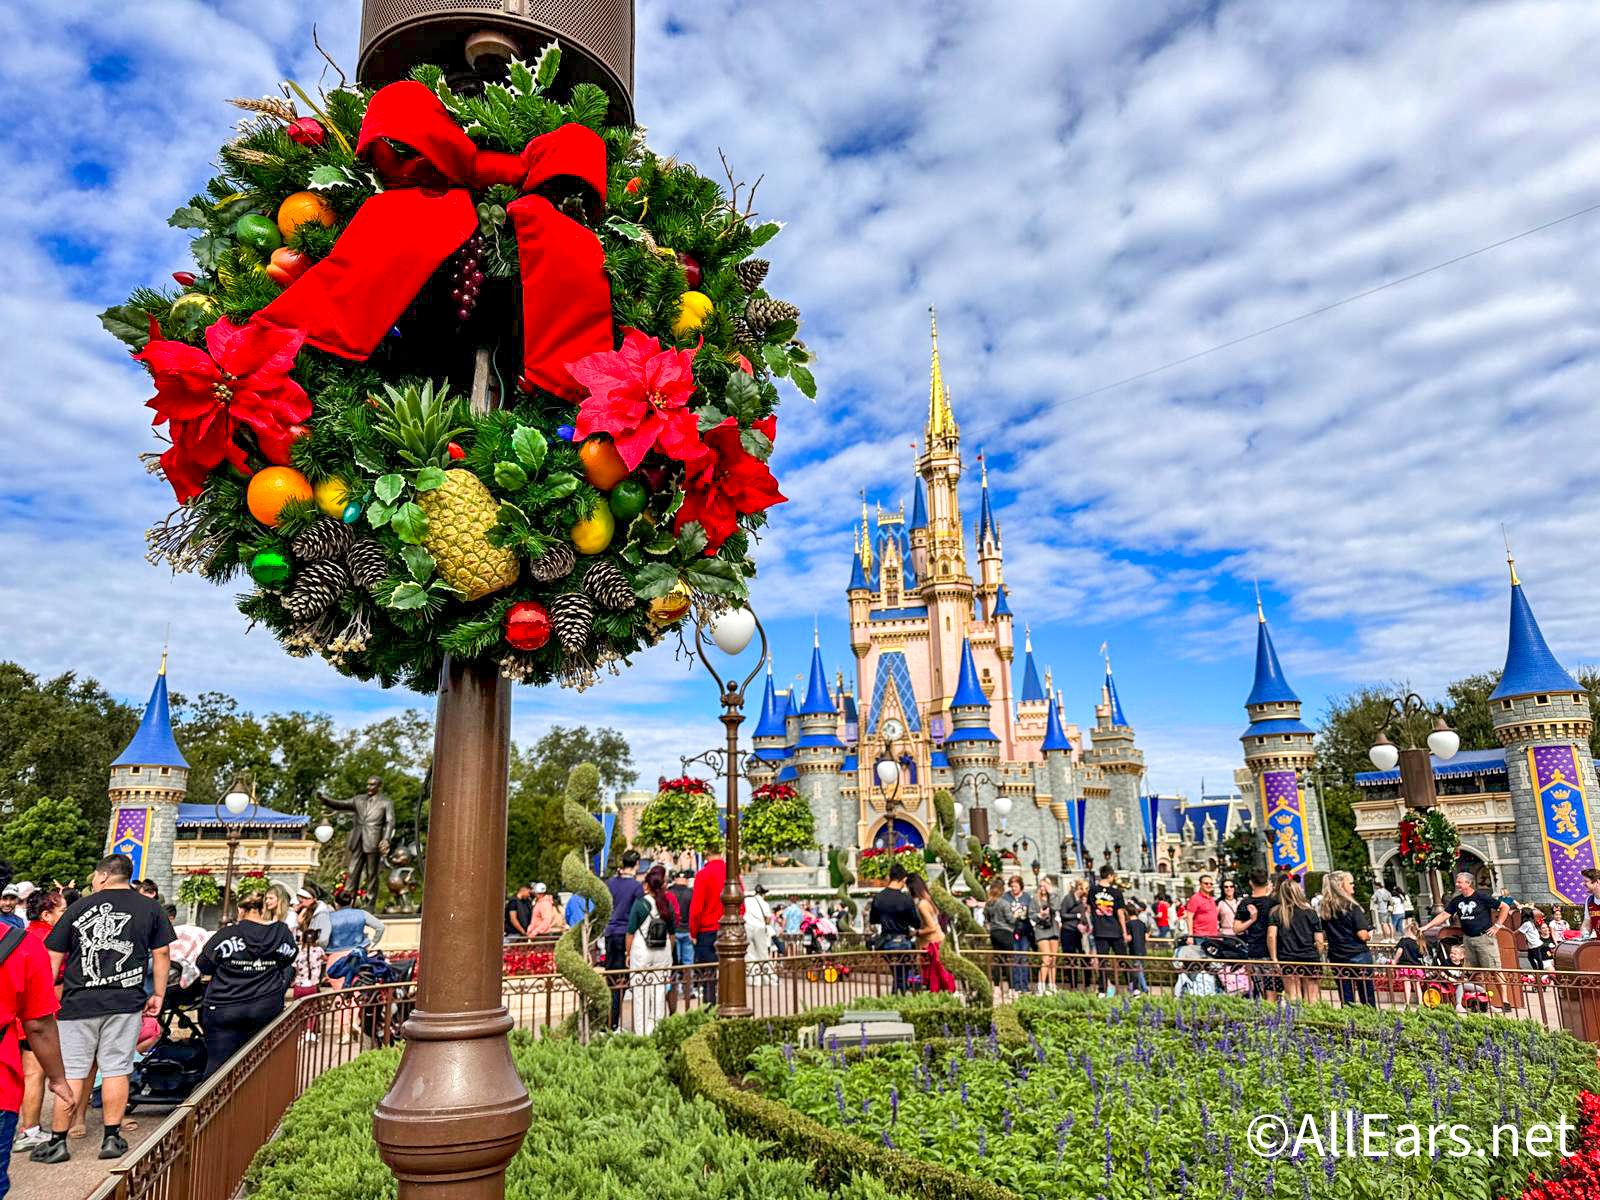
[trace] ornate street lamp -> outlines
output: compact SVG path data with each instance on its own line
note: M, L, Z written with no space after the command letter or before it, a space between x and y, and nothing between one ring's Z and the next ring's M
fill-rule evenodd
M228 924L231 913L237 909L233 901L232 888L237 853L244 825L248 823L246 814L253 816L257 807L255 784L249 773L241 771L236 776L221 801L214 803L213 808L218 821L224 826L228 853L226 864L221 923Z
M734 608L696 624L695 651L716 683L723 708L720 719L726 728L727 744L721 754L726 786L726 874L722 900L723 907L716 946L719 963L718 984L719 1016L742 1017L753 1015L747 1000L745 966L747 939L741 910L744 898L740 871L738 782L742 755L738 747L738 730L744 719L745 690L767 661L768 647L765 631L751 608ZM734 657L746 649L754 635L760 634L760 654L744 681L724 680L705 651L708 631L712 642L724 653Z
M971 837L975 838L981 845L988 845L990 836L988 812L982 805L982 798L979 792L979 784L985 781L985 777L977 772L969 772L961 777L955 784L955 790L957 794L970 783L972 791L972 802L967 812ZM997 803L996 812L1000 811Z
M1122 847L1120 842L1116 842L1113 847L1116 867L1119 873L1123 871L1122 858Z
M1449 760L1459 751L1460 737L1444 720L1442 706L1429 707L1415 692L1389 701L1389 710L1369 752L1369 758L1378 771L1400 770L1402 802L1409 808L1425 811L1437 806L1437 789L1430 753L1442 760ZM1432 729L1426 738L1426 749L1412 745L1403 750L1392 743L1387 735L1390 728L1403 735L1408 726L1414 728L1419 718L1432 713ZM1436 870L1427 871L1427 880L1433 904L1440 903L1442 891Z

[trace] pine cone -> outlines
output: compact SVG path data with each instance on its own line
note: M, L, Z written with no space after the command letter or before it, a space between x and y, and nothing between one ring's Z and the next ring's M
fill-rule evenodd
M349 574L342 563L330 560L308 562L295 576L291 587L283 596L284 607L297 622L306 622L320 615L348 591L351 585Z
M356 585L373 593L389 575L389 564L385 552L375 541L363 540L352 544L345 553L344 561Z
M736 346L754 347L760 340L750 325L741 314L732 318L731 323L732 338Z
M333 559L343 556L353 540L352 530L343 521L336 518L323 517L296 536L291 543L291 550L295 558L303 562L312 560Z
M579 592L552 597L547 606L553 630L567 655L576 657L582 655L592 631L594 616L594 603L588 596Z
M753 292L760 287L770 268L769 260L753 258L741 262L735 266L735 274L740 284L746 292Z
M744 315L745 319L753 329L763 332L785 321L797 321L800 315L798 308L788 302L766 298L754 298L747 304Z
M553 544L548 550L530 563L529 572L536 581L549 583L564 579L573 572L575 565L575 554L571 545L565 542L559 542Z
M598 560L590 566L584 577L584 589L591 598L602 607L611 610L625 610L633 607L637 600L632 585L624 572L610 560Z

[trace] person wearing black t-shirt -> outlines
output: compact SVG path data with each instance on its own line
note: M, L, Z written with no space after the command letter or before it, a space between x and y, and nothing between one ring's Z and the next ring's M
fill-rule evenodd
M1308 901L1301 885L1293 876L1288 876L1279 884L1276 907L1267 926L1268 951L1271 959L1279 964L1286 1000L1316 1002L1320 992L1317 978L1320 974L1325 941L1321 920Z
M1422 929L1423 933L1444 925L1452 918L1459 924L1464 936L1464 966L1479 968L1498 968L1501 964L1500 948L1494 930L1509 909L1488 892L1479 889L1475 874L1466 870L1457 872L1455 880L1457 889L1445 903L1445 911L1434 916ZM1490 1003L1497 1001L1500 982L1498 976L1479 977L1486 984ZM1500 1005L1503 1011L1510 1011L1510 1005L1502 999Z
M532 916L533 906L531 884L524 883L519 885L514 896L506 901L504 908L504 941L509 942L523 940L529 937L528 926Z
M1148 954L1147 936L1149 931L1143 916L1146 911L1144 905L1131 898L1127 904L1127 924L1129 953L1132 958L1130 992L1142 994L1149 992L1142 961Z
M1264 962L1270 958L1268 947L1268 928L1277 902L1272 890L1267 872L1259 867L1250 873L1250 893L1239 900L1234 915L1233 932L1245 942L1246 958ZM1258 995L1281 990L1281 982L1276 975L1263 968L1251 968L1253 994Z
M1371 973L1360 969L1360 964L1371 964L1373 960L1368 944L1372 931L1366 912L1355 897L1353 876L1348 871L1331 871L1325 876L1320 914L1326 939L1329 963L1337 965L1350 965L1351 969L1342 973L1336 969L1342 1004L1354 1002L1374 1006L1376 1002Z
M912 967L910 951L915 951L914 933L921 925L915 902L906 890L907 871L900 863L890 866L888 885L878 892L871 902L869 920L880 928L876 948L891 953L893 983L892 991L897 994L906 991Z
M283 922L269 920L264 914L263 896L254 893L238 898L239 920L218 930L206 943L196 962L201 973L210 975L202 1006L202 1024L207 1053L207 1075L216 1072L234 1053L282 1011L290 985L297 948L294 935Z
M1100 869L1098 879L1088 896L1088 906L1095 952L1098 960L1097 989L1107 996L1113 995L1120 969L1111 962L1112 957L1126 956L1129 939L1126 902L1122 890L1115 885L1116 870L1108 864Z

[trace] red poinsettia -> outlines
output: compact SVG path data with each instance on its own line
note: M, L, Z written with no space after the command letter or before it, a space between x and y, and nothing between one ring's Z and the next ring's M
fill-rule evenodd
M257 324L236 325L224 317L206 329L207 351L159 337L159 328L152 318L150 342L133 357L150 368L158 393L147 404L156 412L152 424L168 423L172 447L161 455L162 469L181 504L200 492L207 475L225 460L247 474L246 451L233 440L241 425L252 429L263 446L281 444L290 437L288 428L310 417L311 403L303 388L288 376L304 337L303 331L279 329Z
M651 449L658 449L672 459L691 460L704 452L695 415L686 407L696 388L691 367L696 350L663 350L657 339L632 328L625 330L621 350L598 352L566 365L570 375L590 393L580 404L574 428L578 441L598 432L610 434L628 470L633 471Z
M768 466L744 449L737 420L731 416L704 434L705 454L686 464L685 497L676 515L675 531L691 521L699 521L707 535L706 555L714 555L737 528L737 516L762 510L785 501ZM771 439L775 434L775 415L753 422L753 427Z

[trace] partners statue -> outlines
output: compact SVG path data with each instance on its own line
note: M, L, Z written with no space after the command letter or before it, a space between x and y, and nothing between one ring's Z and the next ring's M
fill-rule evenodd
M344 800L334 800L319 792L316 799L328 809L351 812L353 816L352 828L347 841L346 888L357 897L364 890L372 906L376 907L379 895L379 874L381 857L388 852L395 825L395 812L392 801L383 793L381 777L374 776L367 779L366 792Z

